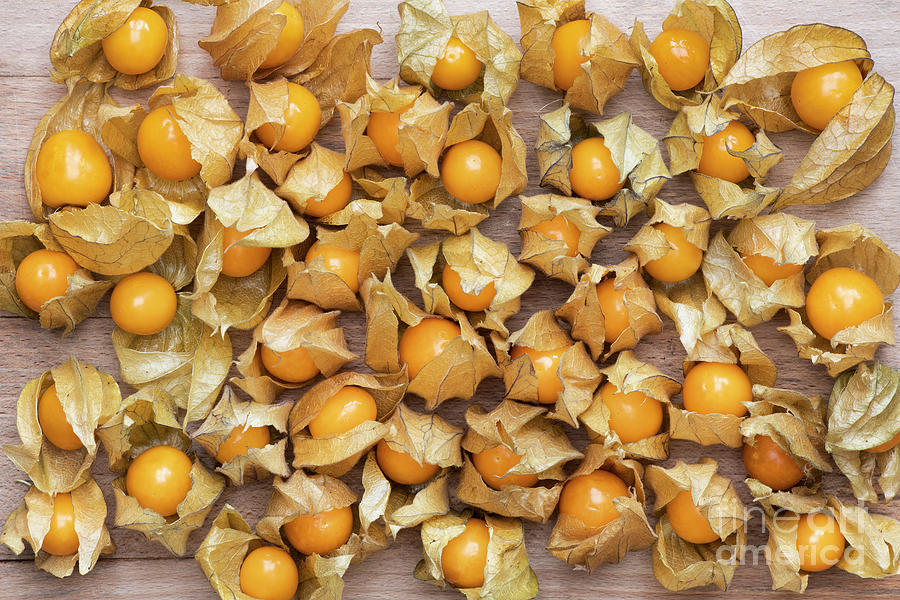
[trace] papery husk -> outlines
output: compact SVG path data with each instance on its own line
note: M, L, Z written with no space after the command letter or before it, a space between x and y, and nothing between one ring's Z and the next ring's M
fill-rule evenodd
M93 432L108 421L122 404L118 386L113 378L92 366L72 359L32 380L21 391L16 407L16 426L22 444L4 446L3 450L16 467L26 473L36 488L43 492L53 494L71 491L90 479L92 465L97 453L98 446ZM44 437L38 417L38 407L41 396L54 383L66 419L83 446L76 450L62 450Z
M518 85L520 64L522 55L512 38L495 23L486 10L465 15L449 15L442 0L407 0L399 4L400 26L396 39L401 78L410 83L425 86L435 98L443 91L451 100L468 103L506 103ZM483 70L474 83L465 89L456 91L441 90L431 80L431 75L451 36L455 36L472 51L483 64Z
M614 353L636 346L643 336L661 331L662 321L657 313L653 293L641 275L636 257L631 255L619 264L610 266L592 265L581 277L571 295L555 314L570 324L572 337L585 343L590 350L592 358L596 360L602 355L604 361ZM607 348L605 337L605 319L596 290L599 283L608 275L615 278L614 288L618 291L624 288L623 302L627 311L628 325Z
M472 325L477 328L483 328L508 334L504 321L518 311L521 303L520 298L530 287L534 279L534 271L518 262L505 243L493 241L474 228L461 236L450 236L429 245L409 248L407 253L415 275L416 285L421 291L425 311L451 318L461 310L453 304L442 284L443 267L448 266L460 276L462 289L465 293L478 294L488 285L493 285L495 294L486 310L469 314Z
M366 167L355 172L351 177L366 196L353 200L342 210L319 219L324 224L339 226L348 225L358 213L369 214L378 224L383 225L394 223L402 225L405 219L409 201L409 191L407 187L407 179L403 177L384 177L372 168Z
M524 541L524 530L522 522L516 519L484 515L483 519L489 531L489 535L483 585L477 588L455 588L470 600L528 600L538 595L538 580L530 566ZM422 524L421 533L424 559L417 564L414 573L415 577L444 589L449 584L444 579L441 564L442 550L451 540L463 532L471 513L467 511L460 513L453 512L430 519Z
M177 66L179 48L177 22L171 9L166 6L152 6L152 0L81 0L71 11L57 30L50 47L51 81L62 83L72 78L82 78L91 82L110 84L124 90L135 90L158 84L173 76ZM167 28L167 43L164 55L153 69L143 74L129 75L119 72L107 61L101 44L104 39L120 28L138 7L150 8L163 19Z
M678 461L674 467L667 469L654 465L648 467L646 473L647 484L653 489L656 497L654 511L660 518L656 526L657 539L653 549L653 569L658 581L669 590L678 591L714 584L723 591L730 585L740 557L744 556L747 536L746 526L750 517L731 481L717 473L718 465L714 459L704 458L694 465ZM666 514L666 506L682 491L689 491L693 502L719 539L709 544L693 544L679 537L672 527Z
M189 228L184 225L173 224L174 237L171 244L158 260L149 266L145 270L156 274L164 278L172 285L176 292L184 291L187 286L193 283L198 261L198 250L196 242L191 236Z
M580 109L602 114L605 103L612 97L621 92L633 69L638 66L638 61L629 43L627 35L599 13L586 13L584 0L566 0L560 3L549 0L524 0L517 3L521 32L521 41L524 52L520 69L522 79L553 90L561 91L555 85L553 67L555 55L551 43L557 28L573 20L588 19L591 23L589 36L580 49L580 54L586 58L578 75L569 89L565 93L565 102Z
M575 287L579 278L579 274L589 267L588 260L596 244L610 233L611 229L597 222L596 218L601 210L582 198L561 196L553 194L543 194L529 197L520 197L521 205L521 216L518 226L522 247L519 260L536 267L548 276L566 281ZM543 234L529 229L541 222L553 219L556 215L561 215L570 223L574 223L580 232L577 256L568 256L568 250L564 242L549 238Z
M217 471L223 474L235 485L243 485L246 479L251 477L257 480L261 480L271 475L286 477L291 473L285 454L287 447L287 420L293 403L264 404L251 401L243 402L230 388L226 386L219 401L212 409L206 420L190 435L215 459L219 449L235 428L266 427L274 439L262 448L248 448L246 453L238 454L231 460L217 467Z
M360 256L357 274L361 292L363 282L371 276L379 278L387 277L394 270L407 249L420 236L395 223L380 226L369 215L359 214L353 216L345 227L334 230L320 226L316 228L316 238L320 244L358 252ZM307 264L305 258L298 261L288 261L287 286L286 294L288 298L304 300L326 309L338 309L344 311L361 311L363 306L358 296L339 275L327 269L325 260L320 257Z
M706 95L727 84L727 76L741 57L742 31L734 10L725 0L679 0L661 25L662 30L677 28L691 31L706 39L710 48L710 62L704 80L692 89L678 92L673 91L659 72L657 61L650 52L651 41L645 32L643 23L635 20L630 42L638 61L644 86L650 95L668 109L676 111L685 106L694 106L700 104Z
M609 150L614 164L624 185L612 198L604 202L600 214L613 218L616 226L623 227L636 215L644 211L654 199L662 186L671 176L662 157L658 141L646 131L634 124L631 113L623 113L613 118L598 122L586 123L580 115L571 111L568 104L564 104L560 109L541 115L538 135L535 147L538 159L541 186L552 186L567 195L573 194L570 178L572 166L572 150L579 142L592 137L601 137Z
M702 265L703 276L708 286L741 324L750 327L769 320L783 308L797 308L805 305L805 280L802 272L777 280L769 287L743 262L742 257L758 254L769 258L780 264L805 265L809 258L818 254L818 245L815 238L815 223L786 213L776 213L769 215L740 220L726 236L720 232L713 239L707 249Z
M242 591L240 583L240 567L249 552L265 545L259 536L255 535L240 513L229 504L225 504L212 523L209 531L197 550L194 557L209 582L220 598L238 600L252 600L252 597Z
M703 336L712 331L724 323L727 317L726 308L716 296L702 274L699 271L683 282L669 284L653 281L654 296L658 309L670 318L674 323L681 342L686 351L690 353Z
M291 411L288 424L294 453L293 467L298 468L308 468L316 472L340 477L352 468L363 454L385 436L388 431L387 420L394 412L407 390L408 378L404 371L396 374L367 374L352 372L339 373L315 385L302 396ZM374 398L377 408L377 420L364 422L340 434L316 439L306 430L307 426L319 413L331 397L347 386L356 386L367 392Z
M681 229L687 241L696 246L703 252L707 250L711 217L707 210L698 206L685 203L674 205L655 197L648 209L650 218L623 248L636 254L642 267L648 262L661 258L667 254L671 247L664 235L652 226L662 223Z
M285 155L284 171L269 175L278 186L274 192L286 201L297 214L304 215L309 201L321 202L342 180L345 175L344 168L344 155L330 150L313 141L309 147L309 153L301 158L299 154L292 154L281 152L277 155ZM248 116L248 128L250 122Z
M834 515L847 542L847 546L852 548L849 552L845 552L837 568L864 578L872 578L877 579L897 575L900 571L900 521L888 516L870 512L865 506L845 504L832 495L827 495L827 504Z
M569 478L591 473L598 469L609 470L621 478L629 488L630 496L613 499L613 503L620 516L599 529L588 527L579 518L565 514L560 514L551 534L547 547L550 553L570 565L583 568L592 571L604 563L618 563L628 552L646 549L653 543L656 537L647 520L644 508L646 502L642 480L643 468L639 462L621 457L621 451L590 443L585 450L585 458Z
M804 310L787 310L791 324L778 328L794 341L800 357L810 359L813 364L823 364L831 377L873 358L880 344L894 345L892 302L885 302L883 313L871 318L856 326L848 327L836 333L830 341L817 334L809 325ZM813 282L826 270L838 267L846 267L858 270L872 278L886 297L894 291L900 282L900 257L872 232L857 223L818 231L816 237L820 249L816 260L806 273L807 281Z
M625 350L618 355L615 363L601 370L607 382L613 385L619 393L626 394L638 392L663 404L666 409L671 405L671 398L681 390L681 384L664 374L652 365L639 360L631 350ZM610 411L602 399L598 389L589 408L582 413L579 418L586 428L593 441L609 447L621 447L628 458L662 460L668 457L668 446L669 436L667 424L664 422L658 434L633 442L623 443L617 434L609 425Z
M453 319L461 328L461 335L450 341L440 354L427 363L410 382L408 392L425 398L426 408L430 412L446 400L456 398L467 400L472 398L480 382L487 377L499 377L501 372L486 346L485 341L473 328L464 313L460 312ZM366 309L366 364L375 371L395 373L404 368L399 359L399 341L403 330L433 316L423 311L396 290L388 272L382 282L372 276L362 284L361 293Z
M94 567L101 554L111 554L116 550L105 523L107 508L101 489L91 477L70 492L75 519L75 532L78 539L78 552L65 556L56 556L41 550L44 539L50 528L54 507L54 495L41 491L35 486L30 486L22 501L9 516L0 533L0 543L4 544L18 556L25 550L24 540L28 542L35 556L34 561L36 567L59 578L71 575L77 563L80 575L88 574Z

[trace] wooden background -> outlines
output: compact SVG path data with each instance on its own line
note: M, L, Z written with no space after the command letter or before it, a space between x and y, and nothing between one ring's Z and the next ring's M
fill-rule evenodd
M75 0L1 0L0 11L0 220L31 219L22 184L25 155L35 125L65 89L48 81L48 49L54 32ZM177 558L134 531L112 530L118 550L114 556L102 558L89 577L74 576L62 581L34 568L29 552L18 558L0 546L0 598L216 598L192 557ZM14 406L20 390L30 378L74 355L112 374L119 372L109 338L113 327L106 302L68 338L40 328L37 322L7 314L0 315L0 370L0 444L17 443ZM897 37L900 2L889 0L850 3L839 0L780 1L732 0L744 31L744 47L774 31L814 20L850 28L866 38L878 71L890 82L900 83L900 54ZM552 525L527 525L527 549L540 581L542 598L582 597L600 592L615 598L676 597L659 586L652 573L649 551L629 554L620 565L605 565L591 574L571 569L544 550ZM421 554L418 531L405 531L393 546L347 572L345 599L439 598L440 592L410 575ZM900 250L900 221L897 217L897 188L900 184L900 161L895 157L877 182L854 198L828 206L792 210L799 216L816 220L822 228L859 221L874 231L896 250ZM246 114L247 92L243 84L223 82L196 40L207 35L215 10L169 0L178 18L181 40L180 71L209 79L227 95L238 114ZM779 367L777 385L809 394L828 394L832 383L823 370L797 358L791 341L775 329L781 318L753 330L761 345ZM399 26L395 0L354 0L338 31L361 27L381 27L386 42L374 49L373 74L383 80L397 75L394 36ZM659 137L665 133L673 116L645 94L636 71L622 94L607 104L607 117L630 109L637 124ZM900 589L900 580L868 581L834 570L810 577L809 596L824 598L885 596ZM627 32L636 17L645 23L652 38L673 0L588 0L588 8L602 13ZM515 125L532 148L540 112L558 106L558 95L523 81L511 101ZM646 338L636 350L639 356L677 377L684 352L668 319L661 334ZM533 311L559 306L571 292L568 285L539 276L525 297L522 312L509 322L511 330L520 327ZM718 459L721 472L741 482L745 475L739 451L722 447L704 448L678 441L671 446L672 456L691 462L708 455ZM236 506L252 525L259 518L269 494L269 482L227 489L211 514L210 520L226 501ZM513 0L457 0L448 6L455 15L488 8L499 25L518 40L518 18ZM486 235L504 240L516 254L520 244L514 229L519 217L519 201L509 198L480 228ZM773 170L769 183L784 185L813 138L798 131L772 137L786 152L786 160ZM735 597L756 598L769 594L770 578L764 564L739 567L731 591ZM12 482L22 476L4 456L0 460L0 517L4 520L25 494L25 486ZM622 260L622 245L640 227L640 218L631 226L604 239L593 253L593 262L610 264ZM664 187L661 197L670 202L700 202L688 180L682 176ZM365 349L360 314L341 316L352 349L361 355ZM503 396L500 380L488 380L480 388L475 400L490 408ZM93 470L113 510L109 475L101 455ZM843 478L832 474L824 479L827 490L849 500L849 488ZM334 149L343 149L336 122L323 130L319 141ZM466 402L452 401L441 407L440 413L460 425ZM410 282L411 269L405 260L398 274L399 286L415 300L420 300ZM889 347L880 352L881 361L900 367L900 351ZM681 598L710 597L721 593L714 588L678 593ZM246 332L232 334L236 356L250 341ZM146 100L149 92L116 95L123 104ZM758 517L751 525L751 543L765 543ZM900 517L900 501L873 509ZM206 527L192 534L189 551L193 552L205 534ZM528 167L533 179L537 169L533 152L529 152ZM572 432L576 446L586 443L582 432ZM358 468L345 478L358 487ZM421 399L410 399L411 406L422 411ZM743 482L736 487L749 500ZM533 184L526 193L540 192ZM459 597L449 590L444 597Z

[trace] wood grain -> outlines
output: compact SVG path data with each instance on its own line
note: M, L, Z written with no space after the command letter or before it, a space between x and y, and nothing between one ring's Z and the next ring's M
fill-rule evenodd
M73 4L73 0L4 0L0 5L0 76L3 88L0 107L0 220L30 219L22 179L26 149L37 121L63 93L63 87L48 81L48 49L55 29ZM28 554L15 558L6 547L0 548L0 596L7 598L216 598L192 558L172 558L160 545L150 543L133 531L113 530L118 553L102 560L91 575L60 581L34 568ZM27 380L74 355L114 375L119 370L109 339L112 327L106 303L72 335L64 339L27 319L0 314L0 347L7 349L0 358L0 444L16 443L15 400ZM900 6L896 0L876 0L864 3L811 0L805 2L732 0L744 30L745 47L767 34L794 24L817 20L853 29L867 40L878 70L889 81L900 82L900 51L896 40ZM526 526L528 555L541 583L541 598L581 597L601 591L615 598L718 597L716 588L670 595L653 578L648 551L630 554L620 565L605 565L592 574L571 570L544 550L551 525ZM350 569L346 577L345 598L403 599L440 597L440 592L410 576L421 553L417 532L406 531L391 548ZM900 164L895 157L877 182L854 198L828 206L794 209L796 215L816 220L822 228L860 221L900 250L900 221L896 217L896 191L900 183ZM212 80L230 99L238 114L246 114L247 90L241 83L223 82L196 41L207 33L215 11L171 0L179 22L181 41L180 71ZM778 385L808 394L827 394L832 383L823 370L797 358L792 343L775 329L778 321L753 329L761 345L779 367ZM398 19L394 0L353 0L339 31L378 25L386 41L375 49L372 64L375 77L384 80L397 73L395 41ZM898 590L896 580L868 581L834 570L810 577L810 595L823 598L871 598ZM673 117L645 94L635 73L624 91L606 106L610 116L629 109L640 126L661 137ZM670 3L650 0L588 1L588 9L599 11L626 30L637 17L653 32L671 7ZM559 101L557 95L523 81L511 102L515 124L530 147L534 144L538 114ZM683 351L668 320L662 333L643 340L636 353L677 377ZM539 276L525 297L522 312L510 321L511 328L518 328L536 310L559 306L571 291L568 285ZM739 452L725 448L703 448L687 443L672 443L671 456L691 462L708 455L719 460L722 472L739 482L745 476ZM213 513L228 501L255 524L269 495L269 482L227 489ZM518 201L507 200L479 229L518 252ZM515 5L511 0L457 0L449 7L456 15L487 8L498 23L517 40L519 28ZM812 139L798 132L773 136L787 159L772 172L771 184L785 184ZM740 598L758 598L771 594L767 568L761 564L739 567L731 592ZM21 476L4 456L0 465L0 517L4 518L22 498L25 487L11 482ZM637 229L639 222L604 239L591 258L598 263L615 263L623 256L622 245ZM688 180L682 176L666 185L661 196L671 202L700 202ZM364 352L363 319L356 313L340 317L353 350ZM502 383L493 379L482 384L475 401L491 408L502 396ZM441 415L460 425L466 404L455 400L440 407ZM825 489L849 500L847 481L833 474L825 478ZM93 471L111 504L110 476L101 456ZM324 129L320 141L333 149L343 149L336 122ZM400 288L418 301L406 261L397 276ZM900 367L900 350L883 348L879 359ZM149 93L115 93L120 102L144 101ZM751 524L751 544L765 542L758 519ZM900 518L897 502L872 509ZM236 353L248 345L248 334L233 334ZM190 549L196 549L206 530L193 534ZM576 445L586 443L582 431L571 432ZM358 489L358 468L345 478ZM528 172L536 173L535 157L529 152ZM745 500L750 500L741 482L737 486ZM421 410L421 399L410 399L412 406ZM526 193L539 193L533 184Z

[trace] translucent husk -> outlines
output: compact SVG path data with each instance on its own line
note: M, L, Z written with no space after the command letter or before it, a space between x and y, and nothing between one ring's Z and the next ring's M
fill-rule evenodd
M651 41L645 32L643 23L636 20L630 40L632 48L638 59L644 86L651 96L668 109L676 111L685 106L694 106L700 104L705 96L721 87L741 54L742 40L742 31L734 10L725 0L679 0L674 8L661 25L662 30L677 28L692 31L705 39L710 47L710 63L703 81L692 89L678 92L672 90L660 73L657 61L650 52Z
M615 363L601 370L607 381L623 394L638 392L661 403L667 408L671 406L671 398L680 391L681 385L673 379L665 375L655 367L638 359L631 350L625 350L618 355ZM584 423L593 441L614 448L622 448L628 458L659 460L668 458L668 444L669 438L668 427L665 421L657 434L634 442L623 443L616 432L611 429L609 424L610 412L598 389L590 406L578 418Z
M863 362L873 359L876 351L881 344L894 344L892 302L885 302L883 313L871 318L856 326L848 327L836 333L830 341L817 334L808 323L804 310L787 310L791 324L778 328L794 341L800 357L810 359L812 363L824 365L828 373L832 377ZM887 247L885 243L869 230L858 224L821 230L815 235L820 248L816 260L807 272L807 281L812 282L824 271L837 267L847 267L857 270L873 278L886 298L897 288L900 279L900 257Z
M201 569L220 598L238 600L252 600L251 596L243 593L240 583L240 568L247 554L253 550L264 545L259 537L255 535L240 513L229 504L225 504L212 523L209 531L197 550L194 557Z
M72 358L61 365L45 372L40 376L28 382L21 392L16 407L16 426L21 441L19 445L5 445L3 450L16 467L25 472L38 490L52 494L71 491L90 479L92 466L98 447L93 432L107 421L120 408L121 398L118 386L112 377L87 364ZM57 447L44 436L38 417L38 405L41 397L51 385L55 385L58 397L67 421L83 446L76 450L63 450Z
M373 168L365 167L352 174L353 180L365 196L351 201L344 209L320 219L320 223L336 226L348 225L356 215L362 213L368 215L381 225L387 225L393 223L402 225L406 217L409 199L409 191L407 187L407 181L405 177L384 177Z
M742 257L753 255L765 256L780 264L805 265L809 258L819 253L815 237L815 223L786 213L776 213L742 220L726 235L718 233L709 244L702 266L704 279L708 286L741 324L750 327L769 320L783 308L797 308L805 305L805 280L802 272L777 280L769 287L743 262Z
M685 203L672 205L656 197L648 208L650 218L623 248L636 254L642 267L648 262L661 258L669 252L671 246L661 231L656 230L653 226L662 223L681 229L687 241L705 252L708 244L711 217L708 211L701 207Z
M512 38L493 21L486 10L466 15L449 16L442 0L407 0L398 5L400 16L400 27L396 37L400 75L407 82L424 86L436 97L443 91L431 82L431 75L451 36L454 36L471 49L484 66L478 78L472 85L460 91L444 91L451 100L469 103L506 103L518 85L520 64L522 55Z
M552 311L547 310L534 313L522 328L512 333L505 339L495 333L491 336L504 381L507 398L538 404L538 378L532 361L526 353L512 360L509 355L513 346L521 346L538 351L546 351L567 348L561 354L557 374L562 382L562 389L555 403L547 405L553 407L550 417L564 422L573 427L578 427L578 417L590 406L594 392L602 379L602 374L586 350L583 342L574 342L559 324Z
M522 249L518 260L536 267L548 276L566 281L574 286L578 282L579 274L589 267L588 260L596 244L612 230L596 221L600 210L585 199L548 194L528 197L520 197L521 205L521 216L518 228L521 238ZM580 233L576 256L570 256L564 242L550 238L543 234L529 229L541 222L553 219L560 214L570 223L575 224Z
M483 519L489 531L489 535L483 585L476 588L455 588L470 600L528 600L538 595L538 579L529 564L524 541L524 530L522 522L516 519L484 515ZM462 533L471 514L469 511L458 513L454 511L428 520L422 524L421 533L424 559L417 564L414 573L415 577L444 589L449 584L444 579L441 563L442 551L450 540Z
M586 123L580 115L571 111L567 103L560 108L540 116L539 134L535 146L538 159L541 186L553 186L568 196L573 193L570 181L570 172L572 168L572 150L579 142L592 137L601 137L609 150L614 164L624 185L614 196L603 204L600 214L612 218L617 226L624 226L636 215L644 211L654 199L662 186L671 176L662 157L658 141L646 131L634 124L630 113L623 113L613 118L598 122Z
M416 285L422 293L424 309L428 312L452 318L460 309L453 304L442 284L442 274L446 265L459 275L461 289L467 294L480 294L488 285L492 285L495 294L486 310L468 314L473 326L509 334L503 322L518 311L521 303L520 298L530 287L534 279L534 272L529 268L519 263L509 251L506 244L492 240L473 228L463 235L446 237L441 241L424 246L409 248L407 253L414 272Z
M51 80L59 84L73 78L82 78L93 83L111 84L124 90L135 90L158 84L173 76L176 70L179 50L177 24L174 14L168 6L152 6L152 0L81 0L71 11L57 30L50 48ZM140 75L127 75L119 72L111 66L105 57L101 42L124 24L134 10L139 7L150 8L163 19L167 28L167 42L164 55L153 69Z
M658 309L670 318L674 323L686 352L690 353L703 336L714 330L725 322L727 316L725 308L713 292L709 284L699 271L686 280L671 285L653 281L654 296Z
M433 176L427 172L420 175L411 185L408 216L421 221L424 228L448 231L456 235L461 235L488 217L492 209L496 209L506 198L520 194L527 187L526 156L526 145L512 123L512 112L504 106L494 103L483 106L476 104L469 104L452 118L447 135L444 150L458 143L469 140L479 140L493 147L501 155L502 163L499 184L492 200L479 204L472 204L458 200L448 193L438 176Z
M441 353L426 364L410 382L408 391L425 399L426 409L431 411L446 400L453 398L472 399L479 384L486 377L499 377L501 372L486 346L484 339L476 333L464 313L459 312L454 319L461 329L461 335L450 342ZM398 345L403 330L433 316L423 311L396 290L388 272L382 282L372 276L363 283L361 293L366 308L366 364L375 371L395 373L406 367L400 363Z
M294 453L293 467L298 468L307 468L313 471L339 477L347 473L356 463L363 454L387 434L389 427L386 422L394 412L407 390L408 380L405 372L393 374L368 374L352 372L343 372L324 380L314 386L304 394L291 410L288 425ZM306 427L319 413L331 397L346 386L356 386L367 392L374 398L377 408L377 420L364 422L340 434L319 438L313 437Z
M521 41L524 52L520 70L522 79L550 89L559 91L554 82L553 64L555 55L551 43L557 28L571 21L585 19L590 20L590 32L579 52L586 60L571 87L565 93L565 101L572 106L600 114L609 99L621 92L633 69L638 66L638 61L629 43L627 35L599 13L586 13L584 0L566 0L559 2L548 0L525 0L517 3L521 32Z
M236 365L241 376L230 381L252 397L255 401L266 404L273 404L284 389L293 389L304 386L307 382L295 383L283 381L269 374L262 362L260 346L265 345L275 352L285 352L301 346L306 349L317 368L326 377L333 375L346 363L355 359L356 355L347 347L343 329L337 326L339 311L323 313L318 307L301 302L284 299L279 306L254 329L252 341L248 347L238 358Z
M18 556L25 550L25 540L31 547L36 567L59 578L71 575L77 563L80 575L88 574L94 567L101 554L111 554L116 550L106 526L107 506L101 490L93 478L89 478L70 492L75 519L75 532L78 539L78 552L65 556L53 555L41 550L44 539L50 528L54 507L54 495L41 491L35 486L30 486L22 501L8 517L0 533L0 543L4 544Z

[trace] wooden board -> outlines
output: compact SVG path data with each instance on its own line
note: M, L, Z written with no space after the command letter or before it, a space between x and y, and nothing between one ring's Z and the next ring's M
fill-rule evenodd
M63 93L63 87L48 81L48 48L55 30L75 1L71 0L4 0L0 5L0 79L0 220L30 219L22 178L26 150L37 121ZM173 558L162 547L129 530L112 531L119 552L101 561L90 577L73 576L63 582L35 569L28 554L15 558L6 547L0 548L0 596L7 598L199 598L216 597L192 558ZM109 340L112 326L105 303L69 337L42 330L35 322L7 314L0 315L0 370L0 444L16 443L15 400L26 381L73 355L115 375L119 369ZM816 20L853 29L867 40L878 71L893 83L900 81L900 50L896 41L900 6L895 0L850 4L833 0L783 1L733 0L744 31L745 47L774 30ZM540 581L542 598L584 597L600 593L617 598L674 597L657 584L650 567L650 551L629 554L619 565L605 565L592 574L571 570L544 550L551 526L528 524L527 549ZM416 532L406 531L392 547L351 568L345 579L345 599L459 597L448 591L445 595L410 575L422 552ZM876 183L853 199L826 206L793 210L798 216L815 219L822 228L861 221L895 249L900 249L900 221L896 216L896 191L900 183L900 163L895 157ZM196 41L207 33L215 11L170 0L179 22L181 41L180 71L212 80L230 99L239 115L247 111L247 92L244 84L223 82ZM828 394L832 383L823 370L797 358L792 343L775 329L782 320L753 329L761 345L779 367L778 385L808 394ZM354 0L339 30L379 26L386 41L374 50L372 66L378 80L393 77L397 72L394 38L399 23L394 0ZM646 95L635 72L623 93L606 105L609 117L629 109L638 124L658 137L665 133L673 116ZM809 595L822 598L873 597L896 591L900 583L890 580L868 581L834 570L810 577ZM653 32L671 7L670 3L650 0L589 0L588 8L602 13L626 30L637 16ZM523 81L511 102L515 124L530 147L534 144L538 114L559 104L557 95ZM677 377L684 352L668 319L661 334L647 338L637 349L638 355ZM509 322L516 329L536 310L559 306L569 294L570 286L539 276L525 297L522 312ZM671 456L691 462L705 456L716 457L724 474L739 482L745 477L739 451L720 447L703 448L687 443L672 443ZM227 489L214 509L214 515L226 501L239 508L252 524L259 518L269 494L269 482ZM456 15L488 8L497 22L517 40L519 27L514 1L508 0L458 0L449 6ZM520 244L515 228L520 213L517 199L509 199L480 228L518 253ZM812 139L798 132L773 136L787 157L772 173L771 184L784 185ZM739 567L731 592L739 598L756 598L768 595L771 581L764 564ZM4 456L0 461L0 517L4 518L19 502L26 488L12 481L22 476ZM622 259L622 244L633 235L641 221L604 239L593 253L593 262L610 264ZM662 197L671 202L700 202L688 180L682 176L665 186ZM352 347L358 354L364 351L361 315L349 314L340 318ZM490 408L502 397L502 383L493 379L482 384L475 400ZM111 477L101 456L93 470L112 507ZM440 408L441 414L459 425L467 402L451 401ZM826 476L825 489L849 500L849 488L843 477ZM343 149L336 122L324 129L320 141L330 148ZM399 287L418 301L405 260L398 274ZM900 351L888 347L878 356L892 366L900 366ZM145 100L150 91L115 94L123 104ZM750 525L752 544L765 543L758 516ZM718 596L717 589L703 589L676 595L683 598ZM247 333L233 334L236 354L247 346ZM872 508L900 518L900 507L895 503ZM205 534L205 528L192 535L189 549L193 552ZM345 477L358 489L358 468ZM536 173L535 157L529 152L528 172ZM571 433L577 445L586 443L582 432ZM745 485L736 483L743 498L749 500ZM413 408L422 409L421 399L410 399ZM533 184L526 193L539 193Z

